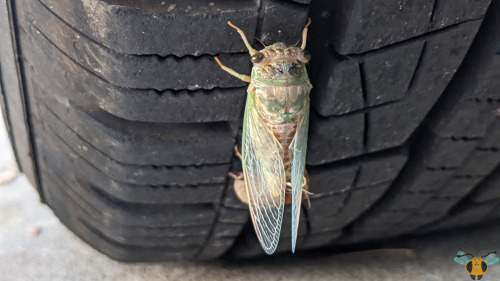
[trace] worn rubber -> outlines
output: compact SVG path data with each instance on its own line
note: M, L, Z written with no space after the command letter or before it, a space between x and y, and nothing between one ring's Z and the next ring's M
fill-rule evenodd
M13 75L3 69L18 67L21 93L2 87L2 106L19 163L34 162L35 174L29 178L40 190L40 195L69 229L96 249L119 261L157 261L171 259L209 259L219 257L255 257L263 254L250 223L248 207L238 200L227 173L242 171L232 148L239 142L247 85L221 70L213 59L214 55L239 72L248 74L251 66L248 53L237 33L225 23L230 20L242 29L255 46L277 42L297 43L307 18L312 17L307 46L313 57L308 69L313 84L307 167L310 176L311 206L304 202L297 240L297 252L325 246L347 245L449 229L500 218L500 92L500 6L499 2L463 0L392 1L368 0L224 1L206 5L196 1L96 1L22 0L9 2L14 51L20 58L17 66L2 64L2 85ZM290 252L290 211L287 205L278 252ZM27 123L13 121L19 113L19 104L10 97L15 94L22 96ZM26 141L13 133L22 126L28 133L33 153L25 153Z

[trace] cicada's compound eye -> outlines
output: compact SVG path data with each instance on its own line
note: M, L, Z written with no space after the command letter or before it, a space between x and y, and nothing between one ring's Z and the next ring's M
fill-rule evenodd
M264 59L264 55L260 52L256 54L251 57L251 62L255 64L255 63L259 63L260 62Z
M299 57L299 61L303 62L301 63L306 63L310 61L311 59L311 55L309 51L306 50L305 49Z

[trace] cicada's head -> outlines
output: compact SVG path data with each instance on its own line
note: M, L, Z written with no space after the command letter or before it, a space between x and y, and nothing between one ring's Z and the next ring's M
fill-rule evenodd
M278 86L303 84L309 80L307 75L306 64L311 58L310 53L297 46L290 46L282 42L278 42L264 48L252 56L251 60L253 64L252 73L252 83L257 86L262 85L274 85Z

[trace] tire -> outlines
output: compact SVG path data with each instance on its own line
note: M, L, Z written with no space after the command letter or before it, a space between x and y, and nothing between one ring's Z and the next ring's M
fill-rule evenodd
M239 36L226 23L229 19L243 29L249 38L258 38L267 44L277 41L296 43L308 16L313 20L307 45L314 58L308 68L313 88L307 164L311 182L311 207L303 206L297 250L356 244L401 236L455 228L496 219L500 202L500 150L500 32L500 6L499 2L434 0L411 2L373 0L369 1L284 0L242 1L210 5L162 2L119 5L111 1L88 1L22 0L2 3L1 40L8 43L1 47L2 107L20 169L27 175L44 201L71 231L104 254L121 261L155 261L173 259L209 259L223 256L248 257L263 255L249 221L247 207L236 198L228 172L242 170L232 148L239 143L246 84L224 73L211 57L218 55L224 63L242 73L250 73L250 59ZM290 209L285 210L282 238L288 238ZM290 252L289 239L282 239L277 252Z

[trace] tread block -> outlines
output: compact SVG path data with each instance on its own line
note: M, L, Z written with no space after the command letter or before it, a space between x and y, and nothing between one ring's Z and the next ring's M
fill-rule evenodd
M111 180L111 185L107 185L106 182L98 184L90 183L92 180L87 177L83 177L77 173L76 177L79 184L83 186L87 186L99 192L105 193L108 197L125 202L149 204L188 204L211 203L219 200L224 189L224 185L208 185L186 186L168 186L136 185L120 183Z
M386 182L384 183L379 183L372 186L365 187L361 188L356 188L350 191L350 195L343 208L336 216L336 220L331 226L332 228L337 229L341 229L353 221L376 202L387 190L392 182Z
M331 230L340 230L353 221L382 196L389 186L391 182L386 182L372 186L360 188L354 188L350 191L347 199L339 212L331 216L322 216L310 217L309 222L311 229L311 233L316 233Z
M407 156L405 151L404 153L400 154L383 157L376 159L369 160L361 165L360 173L356 183L357 187L369 186L393 180L399 173L403 166L407 160Z
M457 197L445 198L434 197L429 200L423 205L422 210L423 210L427 213L437 214L433 217L432 221L437 219L437 217L447 214L442 210L449 210L454 206L462 199L461 197Z
M500 67L500 49L497 49L496 55L491 58L488 66L485 66L487 69L486 73L484 73L484 79L477 82L476 91L470 94L470 98L477 98L486 99L490 98L491 99L496 100L500 99L500 94L498 90L496 90L500 88L500 73L498 70Z
M496 200L500 199L500 169L498 166L481 184L480 188L472 194L471 199L475 202L480 203L491 200Z
M232 187L227 188L218 211L218 215L209 239L202 252L201 253L201 258L214 258L219 256L228 251L233 245L235 240L240 234L242 230L249 220L249 214L248 207L241 202L234 204L238 208L231 207L227 207L227 205L231 205L232 201L237 199L232 186L232 181L227 183ZM245 208L241 208L240 204L245 206Z
M85 203L76 201L71 196L63 198L71 191L69 188L59 189L60 180L54 180L54 174L44 174L44 186L48 194L56 194L60 199L54 200L53 196L49 196L49 203L57 215L59 206L63 205L65 212L71 213L72 220L74 224L82 225L103 237L107 240L115 243L119 243L127 247L146 247L150 246L159 247L167 247L171 250L176 250L180 248L188 249L194 246L199 247L205 242L206 236L211 228L211 225L205 225L186 227L151 227L125 226L108 219L104 221L105 225L99 221L102 216L91 207L85 207ZM64 218L69 215L64 214L61 218L64 223ZM82 203L84 207L80 207ZM191 235L196 232L196 235Z
M434 132L440 136L444 137L467 138L478 138L484 136L488 128L488 125L498 117L491 113L499 106L497 106L482 102L477 102L473 100L467 100L461 102L460 106L457 107L454 112L441 119L434 129Z
M202 225L215 220L215 211L210 204L185 205L165 204L138 204L118 202L104 196L100 193L80 185L74 180L68 180L58 173L59 165L63 165L63 163L56 163L57 160L51 159L47 156L45 156L43 165L46 172L60 178L58 185L51 185L61 193L63 189L72 196L73 200L87 206L86 208L94 209L98 212L95 216L100 219L102 225L106 226L107 221L110 220L123 225L134 226L154 227ZM47 166L57 168L48 170Z
M372 213L369 215L375 219L356 221L353 227L353 230L350 236L345 238L348 241L353 242L383 237L385 235L391 235L393 226L404 221L408 219L408 213L397 210L382 210Z
M411 179L407 179L405 186L405 190L412 192L430 192L440 188L446 184L449 178L454 174L455 170L442 170L440 169L436 170L426 169L421 171L418 175Z
M487 10L491 1L492 0L434 0L436 1L432 16L432 29L437 29L441 28L461 22L473 19L477 19L483 17Z
M353 221L384 194L401 170L407 159L407 150L399 150L383 156L379 156L371 159L364 159L350 164L339 167L314 167L309 169L311 182L311 191L313 194L311 197L311 208L307 208L308 219L311 233L334 230L338 231Z
M348 193L345 192L329 195L316 196L314 194L310 196L311 207L308 210L308 215L312 217L325 216L332 216L336 214L342 207L347 197Z
M310 191L316 196L320 196L330 194L341 193L351 188L354 182L356 176L360 167L354 166L335 168L319 167L311 167L308 171L310 179Z
M40 103L44 103L69 128L83 139L89 143L89 149L95 149L122 163L144 165L164 165L168 166L214 164L228 163L232 156L232 148L234 144L234 130L229 123L218 122L214 123L196 123L188 124L166 123L149 123L126 120L119 118L90 105L81 104L77 106L71 104L67 98L40 91L37 95Z
M95 190L104 193L109 197L124 202L131 202L149 204L159 203L178 204L193 204L213 202L219 200L224 188L224 184L211 184L180 186L172 185L184 182L176 177L186 177L187 181L199 181L203 174L209 172L209 174L204 181L212 179L214 170L205 170L201 167L197 167L198 174L192 171L179 169L179 171L175 172L166 173L161 170L146 170L144 181L151 184L132 184L118 181L107 175L104 171L109 173L108 166L102 163L103 170L99 170L96 166L83 160L63 142L60 140L47 141L57 146L57 150L53 149L41 148L39 152L44 155L49 154L55 154L63 152L63 157L68 159L67 165L62 168L65 175L73 178L81 185ZM220 177L223 182L227 169L223 169ZM38 136L43 140L49 139L42 134ZM135 172L134 171L133 167L130 167L131 173ZM150 180L147 176L156 177ZM135 171L140 170L140 168L136 168ZM50 129L46 131L50 134ZM118 173L118 177L122 174Z
M432 231L459 227L461 226L474 225L486 220L489 216L493 216L493 212L496 208L498 206L498 202L486 202L476 205L470 205L466 208L462 208L457 212L451 215L445 219L432 224L426 227L423 231Z
M409 193L401 192L394 194L394 201L391 205L390 210L397 211L402 210L403 212L406 210L415 210L421 207L422 203L427 201L434 196L434 191L430 192L407 192Z
M57 196L63 198L61 202L49 200L49 205L54 205L64 204L66 210L73 210L75 216L78 216L80 220L84 220L90 222L94 225L109 237L122 236L127 236L146 239L150 237L181 237L187 234L208 235L213 225L197 225L172 227L132 226L121 224L112 220L105 220L103 224L101 219L102 214L87 203L77 199L78 198L70 189L66 188L61 190L58 186L64 185L55 173L51 172L49 167L48 174L42 176L44 187L48 193L52 193L56 192Z
M393 48L374 53L375 54L366 56L362 65L363 75L365 82L367 105L372 106L400 100L407 92L414 74L424 47L424 41L416 41L401 46L397 48Z
M118 235L110 235L98 229L99 225L94 225L82 219L80 223L90 229L95 229L95 231L100 233L100 234L108 239L127 246L162 247L167 247L171 248L178 249L193 247L199 247L203 246L206 240L206 235L191 236L187 235L176 237L145 237L147 238L130 236ZM107 232L108 228L101 228Z
M455 107L452 113L445 116L435 125L434 129L435 133L441 136L451 136L459 138L462 137L469 138L486 136L486 138L494 138L495 134L499 130L490 129L486 126L492 122L497 122L496 127L500 124L495 113L498 108L498 100L500 100L500 95L497 90L500 86L500 73L498 70L500 67L500 56L496 55L483 66L483 71L480 80L473 82L475 87L466 93L465 97L461 99L459 105ZM495 128L495 124L491 124L491 128ZM487 143L487 140L482 141ZM484 134L488 131L488 134Z
M368 151L372 152L399 145L406 141L407 139L415 129L423 117L413 103L408 101L405 101L386 105L386 106L374 108L367 114L368 137L368 141L367 145Z
M174 249L163 247L146 247L130 246L124 245L106 238L101 234L86 227L69 214L67 210L71 209L66 200L60 197L60 193L55 192L50 189L46 190L48 204L60 220L64 224L73 232L83 240L93 247L98 249L102 252L114 259L122 261L158 261L168 259L178 259L193 258L200 249L197 247L190 247L183 249Z
M323 64L325 65L317 76L318 83L314 85L313 92L311 99L312 104L319 114L326 117L328 116L345 114L363 108L363 94L361 84L361 80L359 64L353 60L342 60L329 52L326 51Z
M262 0L261 7L262 21L260 24L261 28L258 34L259 38L264 44L269 45L278 42L284 42L288 44L293 44L301 39L302 31L307 21L308 15L308 7L306 6L294 4L289 1L271 0Z
M437 194L438 197L457 197L464 196L470 192L482 179L482 177L452 177Z
M451 0L430 0L415 2L402 2L394 0L389 1L379 0L369 1L340 1L335 5L334 14L335 21L333 30L330 36L330 41L337 51L343 54L362 53L412 38L434 30L440 29L483 17L491 1L487 0L474 1L470 0L455 1Z
M221 256L229 250L234 243L234 239L235 238L232 237L228 238L216 238L210 239L206 245L198 258L203 259L213 259L217 258Z
M327 118L323 118L311 111L307 159L307 164L312 165L318 165L350 157L361 154L363 149L363 139L364 117L363 113L339 118L335 117ZM325 147L335 148L326 150Z
M358 1L347 0L337 2L333 17L337 20L333 24L333 28L330 39L330 42L338 52L343 54L360 53L375 49L410 38L425 33L429 28L433 5L434 0L429 0L414 2L404 2L393 0L388 1L384 0Z
M459 167L470 153L475 150L478 144L478 140L467 140L467 141L459 139L443 138L437 137L432 143L429 147L429 152L425 154L427 156L424 160L425 165L430 168L451 167ZM460 153L456 152L460 151Z
M413 215L411 220L407 220L403 221L391 230L391 235L395 236L396 235L400 235L406 232L409 232L419 227L419 226L426 225L438 219L445 214L438 213L435 213L431 214L417 214Z
M476 150L468 159L466 164L460 167L456 174L458 176L485 176L491 173L496 166L500 164L500 151L496 150Z
M258 16L256 2L247 0L235 2L230 1L214 2L214 5L193 1L169 1L163 5L158 1L154 3L130 1L126 2L108 0L104 1L93 0L76 4L72 1L46 0L39 0L71 26L92 39L120 53L139 54L157 54L163 56L172 54L178 57L188 55L213 54L225 52L243 52L247 50L234 30L226 24L230 20L244 30L249 38L254 37ZM186 31L179 34L178 30Z
M47 118L49 121L45 128L46 132L53 135L50 137L40 133L40 137L46 142L57 143L60 150L66 155L72 159L77 175L91 179L97 184L105 185L112 187L117 185L124 186L131 186L126 183L132 184L158 186L175 186L205 184L224 183L229 168L229 164L206 165L196 166L172 166L136 165L120 163L110 158L92 147L64 125L59 120ZM60 126L60 130L55 130L56 126Z
M224 223L231 223L235 224L238 223L242 224L246 223L249 219L249 210L247 209L238 209L230 208L222 206L219 210L219 214L218 221Z
M235 224L231 223L226 223L220 222L218 221L214 227L214 228L211 235L216 238L233 237L237 237L241 230L243 226L243 224L239 223Z
M123 225L139 227L147 227L186 226L207 224L215 219L215 211L210 204L185 205L167 204L140 204L117 202L93 190L80 185L73 179L69 180L57 172L65 163L58 162L49 156L45 156L41 165L46 173L52 175L52 181L57 177L59 182L50 184L45 188L53 188L60 192L64 192L76 202L95 212L94 217L98 219L104 227L107 227L107 221L113 221Z
M472 21L463 23L433 34L426 39L426 45L409 91L407 99L381 107L373 108L368 114L368 151L377 151L382 149L399 145L406 141L423 119L437 99L442 93L462 61L482 21Z
M500 130L497 128L500 128L500 118L497 119L492 122L488 131L488 134L483 137L479 145L479 148L488 149L500 149Z
M198 57L186 56L180 58L173 56L161 57L153 55L132 55L118 53L92 41L71 28L54 16L43 20L35 16L44 12L50 14L45 8L41 8L35 13L29 14L28 26L24 28L33 39L35 46L42 44L50 48L56 48L60 51L60 55L69 59L79 66L77 69L68 69L72 72L88 71L116 86L131 88L165 90L165 89L178 90L187 89L191 90L202 89L211 89L215 87L224 87L222 88L245 86L246 83L224 72L217 64L212 55L203 55ZM241 73L249 73L251 64L248 53L238 53L236 54L219 54L221 61ZM31 1L32 4L38 1Z
M180 123L195 122L206 122L236 120L240 118L241 112L246 96L246 88L215 88L211 90L182 90L178 91L166 90L161 92L150 89L136 89L119 87L115 86L85 70L71 72L67 70L80 68L76 63L61 56L55 48L47 47L33 48L27 36L20 36L24 49L31 49L25 53L25 58L34 69L32 74L45 89L49 89L62 94L72 100L78 101L82 99L91 101L105 111L124 119L151 122L176 122Z

